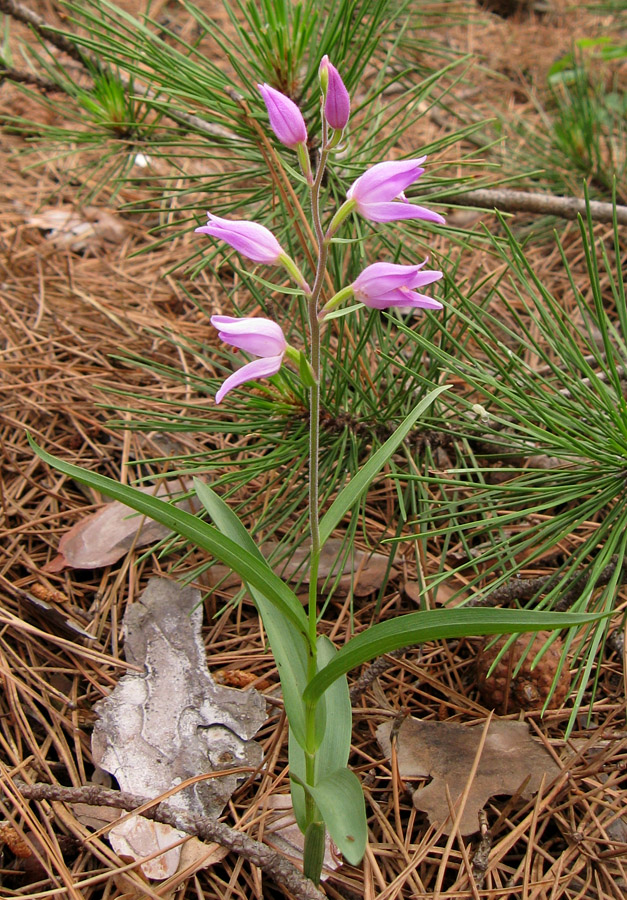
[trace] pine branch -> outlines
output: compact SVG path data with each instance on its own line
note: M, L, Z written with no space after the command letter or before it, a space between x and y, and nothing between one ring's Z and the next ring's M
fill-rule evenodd
M269 875L276 883L286 887L299 900L324 900L324 894L317 889L311 881L303 876L288 859L261 843L217 820L204 816L191 814L174 808L170 804L92 785L76 788L39 783L29 785L21 781L15 781L16 786L25 799L41 801L59 801L65 803L82 803L132 811L140 809L143 817L168 825L206 841L213 841L243 857Z
M521 579L515 578L486 595L469 601L468 606L483 607L493 607L512 604L529 600L537 594L545 594L559 584L563 577L559 572L552 575L529 579ZM555 611L566 611L578 599L589 582L591 576L589 571L585 570L568 577L563 582L563 586L568 589L554 607ZM618 556L613 556L597 577L594 584L595 588L606 586L611 580L618 564ZM627 563L623 563L619 579L621 584L627 582Z
M82 64L86 58L73 42L69 40L50 25L40 16L18 0L0 0L0 11L8 16L29 26L43 38Z
M82 51L70 40L51 26L40 16L18 0L0 0L0 11L29 26L44 39L79 62L91 74L90 65L92 70L102 71L101 62L96 55L86 51ZM199 132L212 137L224 137L236 139L235 135L227 130L204 120L197 116L180 111L168 111L166 118L193 131ZM130 79L122 73L118 71L118 77L125 87L129 87ZM153 91L146 90L144 96L148 99L153 99L157 96Z

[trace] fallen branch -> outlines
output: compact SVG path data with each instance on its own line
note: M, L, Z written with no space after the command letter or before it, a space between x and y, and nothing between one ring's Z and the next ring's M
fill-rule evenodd
M64 93L65 89L51 81L29 72L15 69L11 67L0 67L0 82L6 79L12 82L30 85L35 87L43 93Z
M82 803L132 811L140 808L143 817L168 825L206 841L215 842L239 855L258 867L278 884L285 887L299 900L325 900L325 896L309 879L305 878L288 859L261 843L217 820L204 816L187 813L174 808L169 804L93 785L76 788L39 783L29 785L17 780L15 785L25 799L41 801L59 801L65 803Z
M445 200L462 203L470 206L483 208L489 211L496 209L508 212L526 212L556 216L567 219L576 219L578 215L587 216L587 206L585 200L573 197L566 197L502 189L480 189L458 193L448 196ZM596 201L589 201L590 214L593 220L608 223L613 222L614 204ZM616 221L621 224L627 224L627 206L616 205Z
M355 704L376 679L391 667L395 665L395 661L402 656L409 647L402 647L376 659L372 664L367 667L355 683L350 690L350 696L351 704Z
M73 42L68 39L50 25L40 16L18 0L0 0L0 12L5 14L33 28L33 30L43 38L82 64L85 64L85 57Z

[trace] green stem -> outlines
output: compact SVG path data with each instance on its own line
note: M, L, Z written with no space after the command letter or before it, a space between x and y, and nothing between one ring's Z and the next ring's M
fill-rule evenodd
M318 250L318 259L314 283L308 302L308 312L311 346L311 364L316 383L310 390L309 509L311 544L309 595L309 605L308 610L310 643L315 646L317 634L317 579L321 547L319 528L319 430L320 408L320 374L321 370L320 351L321 326L318 317L318 307L325 273L328 254L328 245L325 241L320 216L320 189L329 151L327 147L327 128L323 118L323 147L311 192L312 215Z
M308 619L309 642L311 650L308 662L308 680L312 679L317 671L317 583L321 546L319 524L319 443L320 421L321 325L318 316L320 297L327 265L328 245L324 239L320 215L320 189L329 151L327 144L327 128L324 122L322 152L311 190L312 215L318 250L318 258L314 283L308 299L311 362L315 383L310 389L309 490L309 511L311 542ZM324 829L315 803L306 791L305 798L305 814L308 828L305 837L305 857L309 860L316 860L308 873L315 883L319 882L321 867L317 862L319 855L317 848L320 838L320 828ZM305 713L305 775L307 784L315 786L315 768L317 741L316 728L316 703L306 704Z

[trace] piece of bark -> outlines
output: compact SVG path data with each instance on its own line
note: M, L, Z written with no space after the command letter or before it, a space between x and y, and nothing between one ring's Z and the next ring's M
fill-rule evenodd
M251 739L267 719L265 699L254 690L242 691L216 684L208 671L201 633L202 610L200 591L153 577L138 601L128 608L124 622L126 636L125 655L128 662L145 669L145 675L130 674L123 677L110 696L96 705L97 720L92 737L93 761L116 778L122 790L155 798L191 777L241 766L256 768L262 761L262 747ZM217 817L242 778L240 773L200 781L177 792L169 799L172 806L193 814ZM180 846L150 862L145 873L154 878L170 877L179 866ZM128 845L149 846L139 819L136 836L125 827L119 834L115 825L110 834L116 852L128 853ZM150 853L167 845L159 831ZM172 831L171 845L184 836L182 832Z

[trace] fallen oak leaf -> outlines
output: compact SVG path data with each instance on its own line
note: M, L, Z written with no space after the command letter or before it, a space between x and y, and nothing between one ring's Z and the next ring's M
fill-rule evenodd
M452 826L446 787L454 804L464 792L482 735L483 726L468 726L456 723L406 718L396 733L396 756L399 774L404 779L431 777L430 783L413 792L413 806L427 814L431 824L449 834ZM532 738L526 723L494 719L490 724L484 747L459 825L462 836L478 831L478 815L490 798L497 795L520 793L523 798L530 798L540 787L543 777L550 783L561 771L542 745ZM391 734L394 722L384 722L377 729L377 740L386 756L391 756Z

